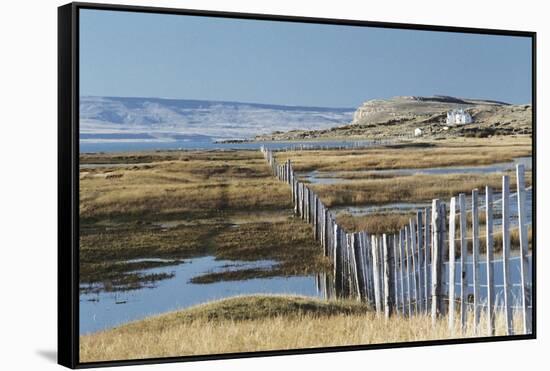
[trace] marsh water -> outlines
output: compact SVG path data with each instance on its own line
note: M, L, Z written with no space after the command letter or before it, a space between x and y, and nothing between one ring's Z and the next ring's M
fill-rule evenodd
M532 157L520 157L511 161L487 165L469 166L457 166L441 167L419 168L385 169L379 170L369 170L353 171L353 174L358 175L362 174L366 176L371 175L405 176L412 175L434 175L457 174L484 174L500 172L501 173L515 169L516 164L523 164L526 170L532 170ZM313 171L300 174L301 179L310 183L317 184L335 184L348 183L360 180L361 179L348 179L338 176L339 172L326 172Z
M292 294L315 297L320 296L315 283L315 276L280 277L251 279L239 281L224 281L206 284L197 284L189 282L192 278L208 273L239 269L260 268L267 269L277 263L270 261L260 261L250 262L219 260L209 256L184 260L182 264L144 270L142 273L164 273L173 274L171 278L156 282L153 287L146 287L135 290L127 291L84 293L80 294L80 334L86 334L113 327L128 322L141 319L153 315L186 308L197 304L238 295L257 294Z
M183 264L143 270L142 273L173 273L171 278L157 282L153 287L146 287L135 290L119 292L102 292L80 294L80 334L91 333L150 316L186 308L213 300L248 294L292 294L313 297L324 297L324 293L317 289L316 275L306 276L261 278L238 281L224 281L206 284L196 284L189 282L192 278L205 273L250 268L268 268L277 263L270 261L245 262L218 260L210 256L186 260ZM520 257L516 256L510 259L511 300L514 306L520 306ZM501 305L504 293L502 259L498 256L492 263L494 271L495 293L497 305ZM480 278L480 301L485 303L487 296L486 273L486 258L482 255L479 265ZM470 256L466 263L466 275L468 283L467 296L473 293L472 279L473 275L473 265ZM459 295L460 262L457 261L455 277L455 294ZM448 277L448 261L444 265L444 277ZM448 294L448 281L444 284L444 295ZM530 284L531 271L530 267L527 276ZM409 277L412 283L412 272ZM529 256L529 268L531 264Z
M403 175L426 174L436 175L449 174L476 174L503 173L515 169L517 164L523 164L526 170L532 170L532 157L520 157L512 161L488 165L456 167L438 167L415 169L394 169L374 170L353 172L356 174L374 174ZM376 205L367 205L337 206L330 209L336 212L346 212L355 216L361 216L376 213L406 213L432 206L428 200L425 202L394 202ZM335 184L353 182L357 180L338 177L338 172L322 173L314 171L301 174L301 179L305 180L313 184ZM502 193L494 190L493 195L494 212L495 216L494 221L496 225L501 224L501 218L500 213L502 198ZM528 224L532 223L533 190L530 186L526 191L526 219ZM510 212L512 219L512 225L517 223L518 212L517 203L517 194L512 192L509 199L510 205ZM484 189L479 189L479 208L484 210L485 204ZM471 198L471 194L466 194L466 206L467 210L471 210L472 205Z

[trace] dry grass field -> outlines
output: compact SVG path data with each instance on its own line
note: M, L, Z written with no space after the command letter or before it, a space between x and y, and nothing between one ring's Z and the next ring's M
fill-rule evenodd
M384 344L425 340L437 340L461 337L483 336L484 332L477 334L473 331L473 316L469 317L465 333L449 330L447 317L441 317L433 327L431 317L420 315L409 318L394 316L387 321L364 305L356 302L342 301L337 302L298 297L271 296L254 297L239 297L206 304L180 311L149 318L95 334L81 336L80 361L85 362L208 354L232 353L236 352L309 348L366 344ZM502 314L498 314L496 320L496 335L505 335L505 322ZM521 321L516 314L515 322L519 334ZM486 328L486 321L482 314L480 329ZM457 321L455 328L460 328Z

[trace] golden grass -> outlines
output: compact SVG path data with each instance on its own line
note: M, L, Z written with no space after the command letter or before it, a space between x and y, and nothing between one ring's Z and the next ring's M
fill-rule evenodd
M473 139L458 139L414 144L360 149L296 151L280 152L275 155L280 164L290 158L296 171L346 171L436 167L455 166L482 165L510 161L517 157L530 156L532 152L532 142L530 138L524 137L504 139L500 138L486 139L482 141Z
M498 173L490 174L460 174L428 175L420 174L411 176L397 177L386 179L378 179L355 181L351 183L329 184L315 184L310 186L328 207L343 205L372 205L399 202L408 202L429 201L438 198L446 200L461 193L467 193L476 188L481 189L488 185L496 189L501 189L502 174ZM529 186L531 182L531 172L527 172L526 177L526 182ZM515 174L509 172L511 185L515 184Z
M124 325L114 329L80 337L80 361L85 362L193 355L229 353L251 351L294 349L366 344L384 344L425 340L437 340L461 337L485 336L486 331L475 333L472 325L474 316L469 316L465 333L449 330L447 317L442 317L433 327L431 317L423 315L406 318L394 316L387 321L358 303L342 302L328 302L314 299L272 296L272 297L238 298L213 303L178 312L163 315ZM498 314L496 320L496 335L505 335L504 315ZM515 315L515 325L517 333L521 331L519 315ZM486 329L486 320L482 315L480 329ZM253 314L242 316L249 312Z
M411 213L386 213L372 214L361 216L354 216L345 212L337 213L337 223L349 232L354 232L367 231L372 234L393 233L399 232L399 230L408 223L411 218L415 217L415 214Z
M106 167L91 169L81 169L80 174L80 218L96 218L130 216L137 216L142 219L153 218L158 221L164 215L195 212L214 212L226 209L236 209L255 210L261 208L275 208L290 207L289 188L272 177L268 167L258 151L246 152L223 152L215 156L210 152L206 158L202 152L197 152L196 158L185 158L181 160L151 162L145 166L123 167ZM120 155L112 161L123 161ZM128 156L128 161L133 161L134 157ZM108 162L108 158L96 161Z

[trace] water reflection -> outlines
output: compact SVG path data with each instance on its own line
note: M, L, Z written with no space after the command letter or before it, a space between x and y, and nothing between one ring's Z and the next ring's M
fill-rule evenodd
M143 270L144 273L174 273L173 278L159 281L154 288L146 288L124 292L103 292L80 295L80 334L90 333L149 316L183 308L213 300L225 298L237 295L254 294L293 294L306 296L317 297L321 295L316 288L314 276L282 277L254 279L235 281L218 282L210 284L196 284L190 283L190 278L207 273L241 269L260 268L268 268L274 265L274 261L265 261L249 262L217 260L213 257L203 257L188 260L180 265Z

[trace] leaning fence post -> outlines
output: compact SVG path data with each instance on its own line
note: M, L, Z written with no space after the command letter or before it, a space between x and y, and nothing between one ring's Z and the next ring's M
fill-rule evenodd
M350 244L349 244L351 259L351 275L352 273L351 279L353 286L354 290L358 300L361 300L360 282L360 277L358 259L356 252L357 251L358 239L356 233L350 233L349 238Z
M503 255L503 267L504 289L504 297L505 315L507 335L513 335L512 303L511 302L512 298L511 294L509 258L510 258L510 235L509 230L510 224L509 217L510 219L509 190L509 176L503 176L502 181L502 225Z
M440 299L441 291L440 283L441 277L441 235L441 214L440 201L436 199L432 201L432 233L433 237L432 239L433 243L432 248L432 306L431 310L432 324L434 325L441 312L441 303Z
M525 184L524 165L518 164L516 168L517 189L518 209L519 238L520 242L520 253L521 261L520 265L521 283L522 312L523 322L523 330L525 335L531 332L532 322L532 316L531 311L528 307L530 303L530 292L527 279L528 269L528 238L527 223L525 211L525 201L526 197L525 190Z
M495 333L495 319L494 315L495 297L494 276L493 265L493 233L493 194L492 189L488 186L486 186L486 200L485 204L486 208L486 261L487 283L487 325L488 335L492 337Z

